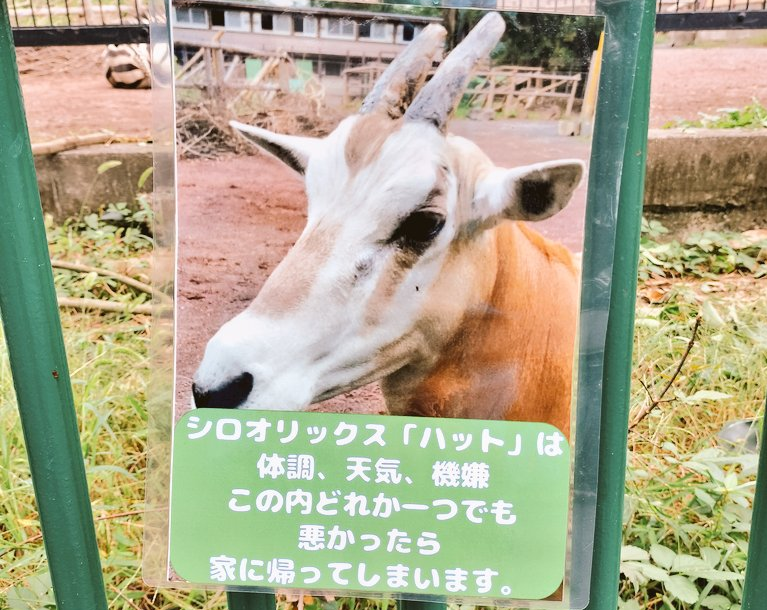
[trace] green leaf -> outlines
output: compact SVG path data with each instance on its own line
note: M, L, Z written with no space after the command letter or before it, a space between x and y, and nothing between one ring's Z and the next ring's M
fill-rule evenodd
M665 582L669 577L668 571L653 565L649 563L642 563L641 571L648 579L657 581L661 582Z
M665 546L658 544L653 544L650 548L650 555L655 563L660 566L667 569L671 569L676 555L674 551Z
M111 160L103 163L98 166L97 171L99 175L104 173L109 170L122 165L122 162L118 160Z
M648 552L638 547L630 545L624 545L621 549L621 561L646 561L650 559L650 556Z
M153 173L153 167L151 166L144 170L139 178L137 185L139 189L143 188L146 182Z
M717 595L710 595L703 599L700 604L703 608L707 608L711 610L729 610L733 604L726 596L715 594Z
M90 228L94 230L98 229L99 224L99 220L97 214L88 214L83 219L85 224Z
M712 390L699 390L693 394L684 398L683 399L685 403L690 404L705 400L714 401L731 398L732 396L726 393Z
M702 489L696 488L694 491L695 496L705 505L713 509L717 501L708 493Z
M32 574L25 579L26 586L11 587L7 592L6 600L10 610L41 610L49 608L55 608L55 603L50 575L47 571L39 574Z
M632 599L625 601L619 599L618 604L618 610L642 610L637 600Z
M670 569L675 572L686 572L690 570L700 570L709 569L709 567L703 559L686 554L678 554L675 558Z
M638 591L648 580L642 568L645 564L638 562L620 562L620 573L633 585L634 591Z
M700 550L702 557L706 564L712 568L716 568L719 564L721 560L721 553L714 548L710 547L702 547Z
M725 476L724 483L724 487L729 491L736 489L738 485L738 478L736 472L730 472Z
M651 564L638 561L623 561L620 565L621 571L628 579L639 584L643 584L649 580L664 582L668 579L669 575L665 570Z
M681 601L689 604L693 604L697 602L699 598L699 593L697 588L693 582L687 577L679 575L672 575L664 584L667 592Z
M725 322L717 310L708 299L703 304L701 311L701 314L704 322L709 326L715 328L720 328L725 326Z
M687 575L697 579L698 578L714 581L736 581L745 579L743 575L739 573L722 570L708 569L701 569L699 570L691 570L686 572Z

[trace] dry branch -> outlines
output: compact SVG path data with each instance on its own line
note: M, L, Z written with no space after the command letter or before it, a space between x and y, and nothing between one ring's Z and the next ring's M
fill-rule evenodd
M119 518L144 514L148 512L158 512L162 510L167 510L167 508L141 508L143 509L138 509L102 515L93 518L94 522L106 521ZM29 537L16 546L12 546L0 552L0 557L1 557L8 553L19 549L23 546L35 543L43 539L43 534L41 532Z
M660 404L665 401L662 399L671 387L681 371L694 345L701 322L701 316L696 317L692 332L686 348L674 372L664 387L658 398L653 398L648 388L642 383L651 401L641 409L633 421L629 426L629 430L633 429L653 410Z
M232 97L215 100L207 100L194 104L179 106L177 113L177 141L180 157L214 159L225 153L252 153L254 149L232 131L227 122L233 118L246 123L283 134L294 135L321 136L327 135L339 120L340 116L326 108L322 108L320 100L310 95L298 93L280 94L245 88Z
M117 136L113 132L104 131L101 132L77 136L69 136L55 139L47 142L38 143L32 145L32 151L34 155L49 155L81 147L107 143L117 140L129 139L125 137Z
M152 305L146 304L134 305L88 298L83 298L61 297L57 298L59 307L69 307L85 311L90 310L95 310L119 313L127 313L152 314Z
M165 294L153 289L150 285L123 274L116 272L91 266L54 259L51 262L52 267L85 273L95 273L99 275L116 279L126 285L148 294L161 300L169 298Z

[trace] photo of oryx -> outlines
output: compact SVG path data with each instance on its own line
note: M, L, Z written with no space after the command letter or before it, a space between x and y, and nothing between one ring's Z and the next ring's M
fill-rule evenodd
M416 416L544 421L569 434L580 277L578 257L581 248L588 139L560 133L563 120L575 117L583 86L557 87L542 67L494 67L492 59L514 36L515 16L467 10L458 36L454 20L431 17L412 27L412 36L389 61L349 68L344 75L344 115L321 135L263 127L264 120L228 119L225 126L248 154L198 160L199 170L179 174L176 411L198 408L350 411ZM547 90L560 109L559 120L515 117L509 109L526 107L533 93L544 100ZM385 36L391 15L376 20L365 13L363 22L348 14L358 43L377 29ZM367 70L373 76L360 99L349 101L350 78ZM318 49L337 17L313 16ZM298 12L286 13L295 37ZM259 26L280 22L262 13ZM256 30L256 16L249 15L251 29Z

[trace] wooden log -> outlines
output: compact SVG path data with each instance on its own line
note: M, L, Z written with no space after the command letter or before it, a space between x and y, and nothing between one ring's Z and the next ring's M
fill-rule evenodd
M33 155L49 155L81 147L107 143L120 139L128 139L125 137L120 137L111 132L106 131L78 136L69 136L56 139L47 142L32 144L32 149Z

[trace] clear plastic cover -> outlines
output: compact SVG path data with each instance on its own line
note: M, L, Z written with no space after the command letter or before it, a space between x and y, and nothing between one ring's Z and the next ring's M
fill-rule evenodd
M593 102L598 81L598 46L603 17L560 17L551 13L594 14L590 2L506 2L501 10L547 13L505 13L506 34L485 53L455 100L458 109L448 121L425 97L388 102L397 84L377 95L372 87L390 61L431 24L447 23L451 49L483 13L458 3L433 4L429 10L393 5L266 6L250 2L202 2L169 8L155 0L152 29L155 142L155 282L163 291L154 318L144 579L158 587L212 586L210 581L188 583L173 570L169 555L171 473L184 465L172 464L174 425L201 431L208 413L219 419L230 410L204 409L205 416L190 424L192 403L257 409L253 416L287 428L294 410L309 410L297 425L314 430L318 413L360 414L368 427L378 414L493 419L492 427L475 429L476 437L518 433L500 422L505 419L552 423L571 441L563 583L548 599L521 599L491 591L465 598L460 587L438 596L377 586L390 597L544 608L583 608L587 605L594 520L602 368L618 199L614 168L604 165L626 125L588 137L592 117L577 110ZM629 43L607 23L604 53L619 53ZM217 580L229 590L270 591L254 579L251 587L234 578ZM465 384L472 369L474 388L451 401L444 384ZM527 374L508 355L535 335L534 347L521 355ZM385 140L405 135L414 130L415 153ZM514 316L534 325L533 335L510 330ZM325 587L337 594L376 597L371 590ZM533 46L549 46L548 65L524 65L542 52ZM174 125L186 131L178 150L186 157L177 165ZM602 82L597 113L612 98ZM472 436L444 425L448 440ZM582 259L579 308L574 274ZM554 373L562 359L572 363L563 376ZM585 161L590 170L580 182L581 165L571 160ZM239 136L229 128L228 120L240 121ZM441 47L434 51L434 67L443 60ZM473 195L464 197L466 179L472 181ZM259 152L248 137L276 156ZM513 398L528 383L524 401Z

